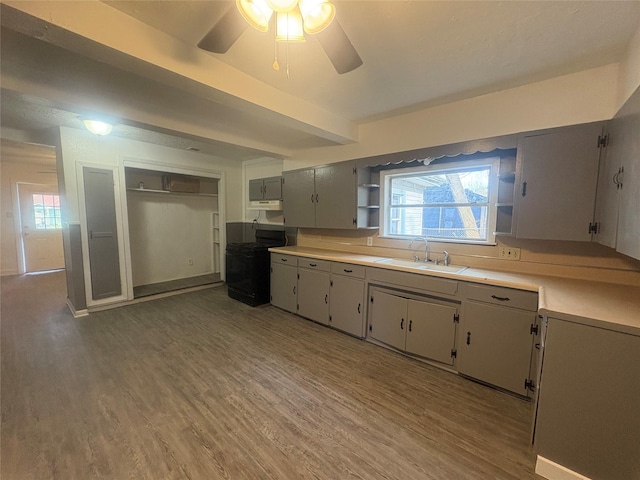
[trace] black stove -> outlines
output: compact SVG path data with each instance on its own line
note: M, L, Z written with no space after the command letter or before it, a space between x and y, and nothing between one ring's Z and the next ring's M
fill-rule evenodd
M272 247L284 246L286 242L285 231L263 230L256 230L256 242L234 243L228 244L226 250L226 278L229 297L233 298L249 305L256 306L269 303L270 299L270 256L268 249Z

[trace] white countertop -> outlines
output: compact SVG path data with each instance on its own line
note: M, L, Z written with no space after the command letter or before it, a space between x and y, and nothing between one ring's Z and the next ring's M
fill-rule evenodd
M539 313L546 316L629 334L640 336L640 287L557 277L532 275L473 268L467 268L458 273L418 270L401 266L375 263L387 257L380 257L306 247L293 246L287 247L270 248L271 252L387 269L493 285L539 292Z

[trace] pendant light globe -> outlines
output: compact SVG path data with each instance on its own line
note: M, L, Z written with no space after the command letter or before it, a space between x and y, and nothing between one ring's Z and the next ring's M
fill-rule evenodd
M269 22L273 13L273 12L266 0L236 0L236 6L245 20L253 27L259 31L264 32L268 32Z
M330 2L326 0L300 0L299 4L304 23L304 32L311 34L315 34L320 32L326 28L334 19L336 11L335 6Z

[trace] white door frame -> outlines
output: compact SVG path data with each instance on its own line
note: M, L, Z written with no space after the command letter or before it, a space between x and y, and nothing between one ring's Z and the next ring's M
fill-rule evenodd
M126 301L127 297L126 293L129 289L129 285L125 260L124 233L120 181L119 166L105 165L86 162L77 162L76 167L79 215L79 220L81 229L84 277L87 307L93 307ZM105 170L109 170L113 171L115 208L120 272L121 294L117 296L96 300L92 299L92 289L91 274L89 252L89 245L88 241L89 237L86 214L86 208L84 184L84 174L83 167L97 168Z

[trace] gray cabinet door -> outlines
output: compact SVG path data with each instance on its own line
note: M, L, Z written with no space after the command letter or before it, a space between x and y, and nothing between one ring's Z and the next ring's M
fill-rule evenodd
M525 387L525 380L529 380L531 355L533 343L533 337L531 333L531 326L535 321L536 313L468 301L465 305L458 332L457 351L457 371L468 376L524 396L530 394L529 389Z
M271 304L282 309L295 313L297 309L297 267L271 262L271 276L270 280L271 296Z
M271 177L263 179L263 200L280 200L282 197L282 177L278 176L279 177Z
M92 297L95 300L117 296L121 295L119 256L117 233L113 170L83 167L83 177L88 235Z
M319 228L354 229L358 226L354 222L357 218L356 202L357 198L357 179L352 161L314 169L315 171L316 215L315 226Z
M298 268L298 314L304 317L326 325L329 317L329 274L325 272L301 268Z
M407 299L378 291L372 293L373 302L370 306L370 336L379 341L401 350L405 350L405 336L407 320Z
M548 134L525 136L519 146L522 162L522 171L519 188L516 192L517 200L517 237L531 239L590 241L589 224L593 222L600 151L598 144L598 137L602 132L602 123L561 128Z
M264 196L264 183L262 179L255 179L249 181L249 201L258 201L263 200Z
M315 206L314 173L313 169L300 171L283 173L283 213L285 225L289 227L298 227L302 228L315 226Z
M364 283L362 280L344 276L336 275L331 275L330 310L330 317L329 325L352 335L359 337L364 337Z
M408 322L406 341L406 351L424 357L449 365L453 365L453 359L451 352L455 345L455 326L454 317L457 311L456 307L443 305L422 301L408 300Z

